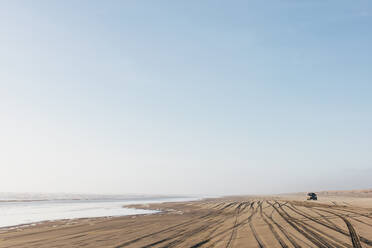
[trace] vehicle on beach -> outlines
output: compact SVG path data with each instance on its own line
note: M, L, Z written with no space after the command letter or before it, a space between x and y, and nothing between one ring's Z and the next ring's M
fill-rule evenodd
M308 196L307 200L317 200L317 195L315 193L311 192L312 193L308 193L307 196Z

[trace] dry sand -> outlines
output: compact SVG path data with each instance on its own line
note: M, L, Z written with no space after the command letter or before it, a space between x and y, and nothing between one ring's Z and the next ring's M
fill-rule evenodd
M319 201L305 201L305 196L293 195L276 197L235 197L214 199L192 202L155 204L148 206L135 206L143 208L162 209L163 213L149 215L57 221L44 223L34 226L9 230L2 230L0 234L0 247L91 247L204 247L313 247L336 248L341 247L372 247L372 199L347 196L330 196L320 197Z

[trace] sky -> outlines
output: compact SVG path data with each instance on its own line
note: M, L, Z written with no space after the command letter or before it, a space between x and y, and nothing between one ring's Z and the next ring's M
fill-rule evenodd
M371 188L372 166L372 2L367 0L346 1L338 0L215 1L210 0L168 1L91 1L7 0L0 3L0 192L57 192L113 194L267 194L289 192Z

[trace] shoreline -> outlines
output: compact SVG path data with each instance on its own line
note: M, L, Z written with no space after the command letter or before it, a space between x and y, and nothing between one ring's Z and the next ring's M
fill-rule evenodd
M65 218L55 218L45 219L38 221L30 221L12 225L0 226L0 232L5 232L6 230L21 229L31 226L35 226L40 225L46 223L73 221L77 221L81 219L104 219L120 217L129 216L156 214L161 211L157 209L153 209L146 207L155 203L163 203L188 202L199 200L202 198L164 198L162 199L152 199L148 201L144 201L138 200L121 202L120 200L116 200L112 201L104 199L95 200L91 201L81 200L77 201L73 200L39 200L16 201L6 202L4 203L12 203L16 204L21 203L37 203L47 204L50 203L60 203L68 205L71 201L74 202L71 204L76 204L83 203L77 207L87 207L83 205L86 203L91 205L96 203L99 204L114 204L118 206L114 209L113 209L116 213L108 212L106 214L97 215L98 214L92 212L93 216L69 217ZM103 206L100 208L104 208L107 206ZM122 213L118 213L116 212L124 212ZM42 211L40 214L43 215Z
M191 201L128 205L124 207L158 210L158 213L123 216L75 219L50 221L31 226L0 232L0 247L34 248L65 247L110 247L114 248L127 247L131 248L142 247L164 247L169 246L182 248L187 247L213 247L217 248L230 247L249 247L256 248L258 240L265 247L280 247L279 239L284 246L292 247L290 240L286 237L296 237L295 242L300 242L308 247L317 247L314 243L319 242L310 237L315 235L325 243L343 247L342 243L353 248L348 228L352 227L355 232L360 236L363 244L372 244L372 198L368 201L340 197L335 202L333 198L323 198L318 201L308 201L301 197L293 196L289 199L274 196L246 197L241 196L199 200ZM345 226L345 219L349 224Z

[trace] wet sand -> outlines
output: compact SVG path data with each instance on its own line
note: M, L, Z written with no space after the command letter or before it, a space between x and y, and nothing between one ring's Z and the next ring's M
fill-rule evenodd
M99 218L46 222L38 225L8 230L4 229L0 231L0 247L105 247L204 247L315 247L334 248L372 247L372 198L335 197L324 198L317 201L307 201L301 196L282 196L280 197L236 197L213 199L191 202L165 203L148 205L132 206L139 208L159 209L164 211L158 214L118 217L112 218Z

